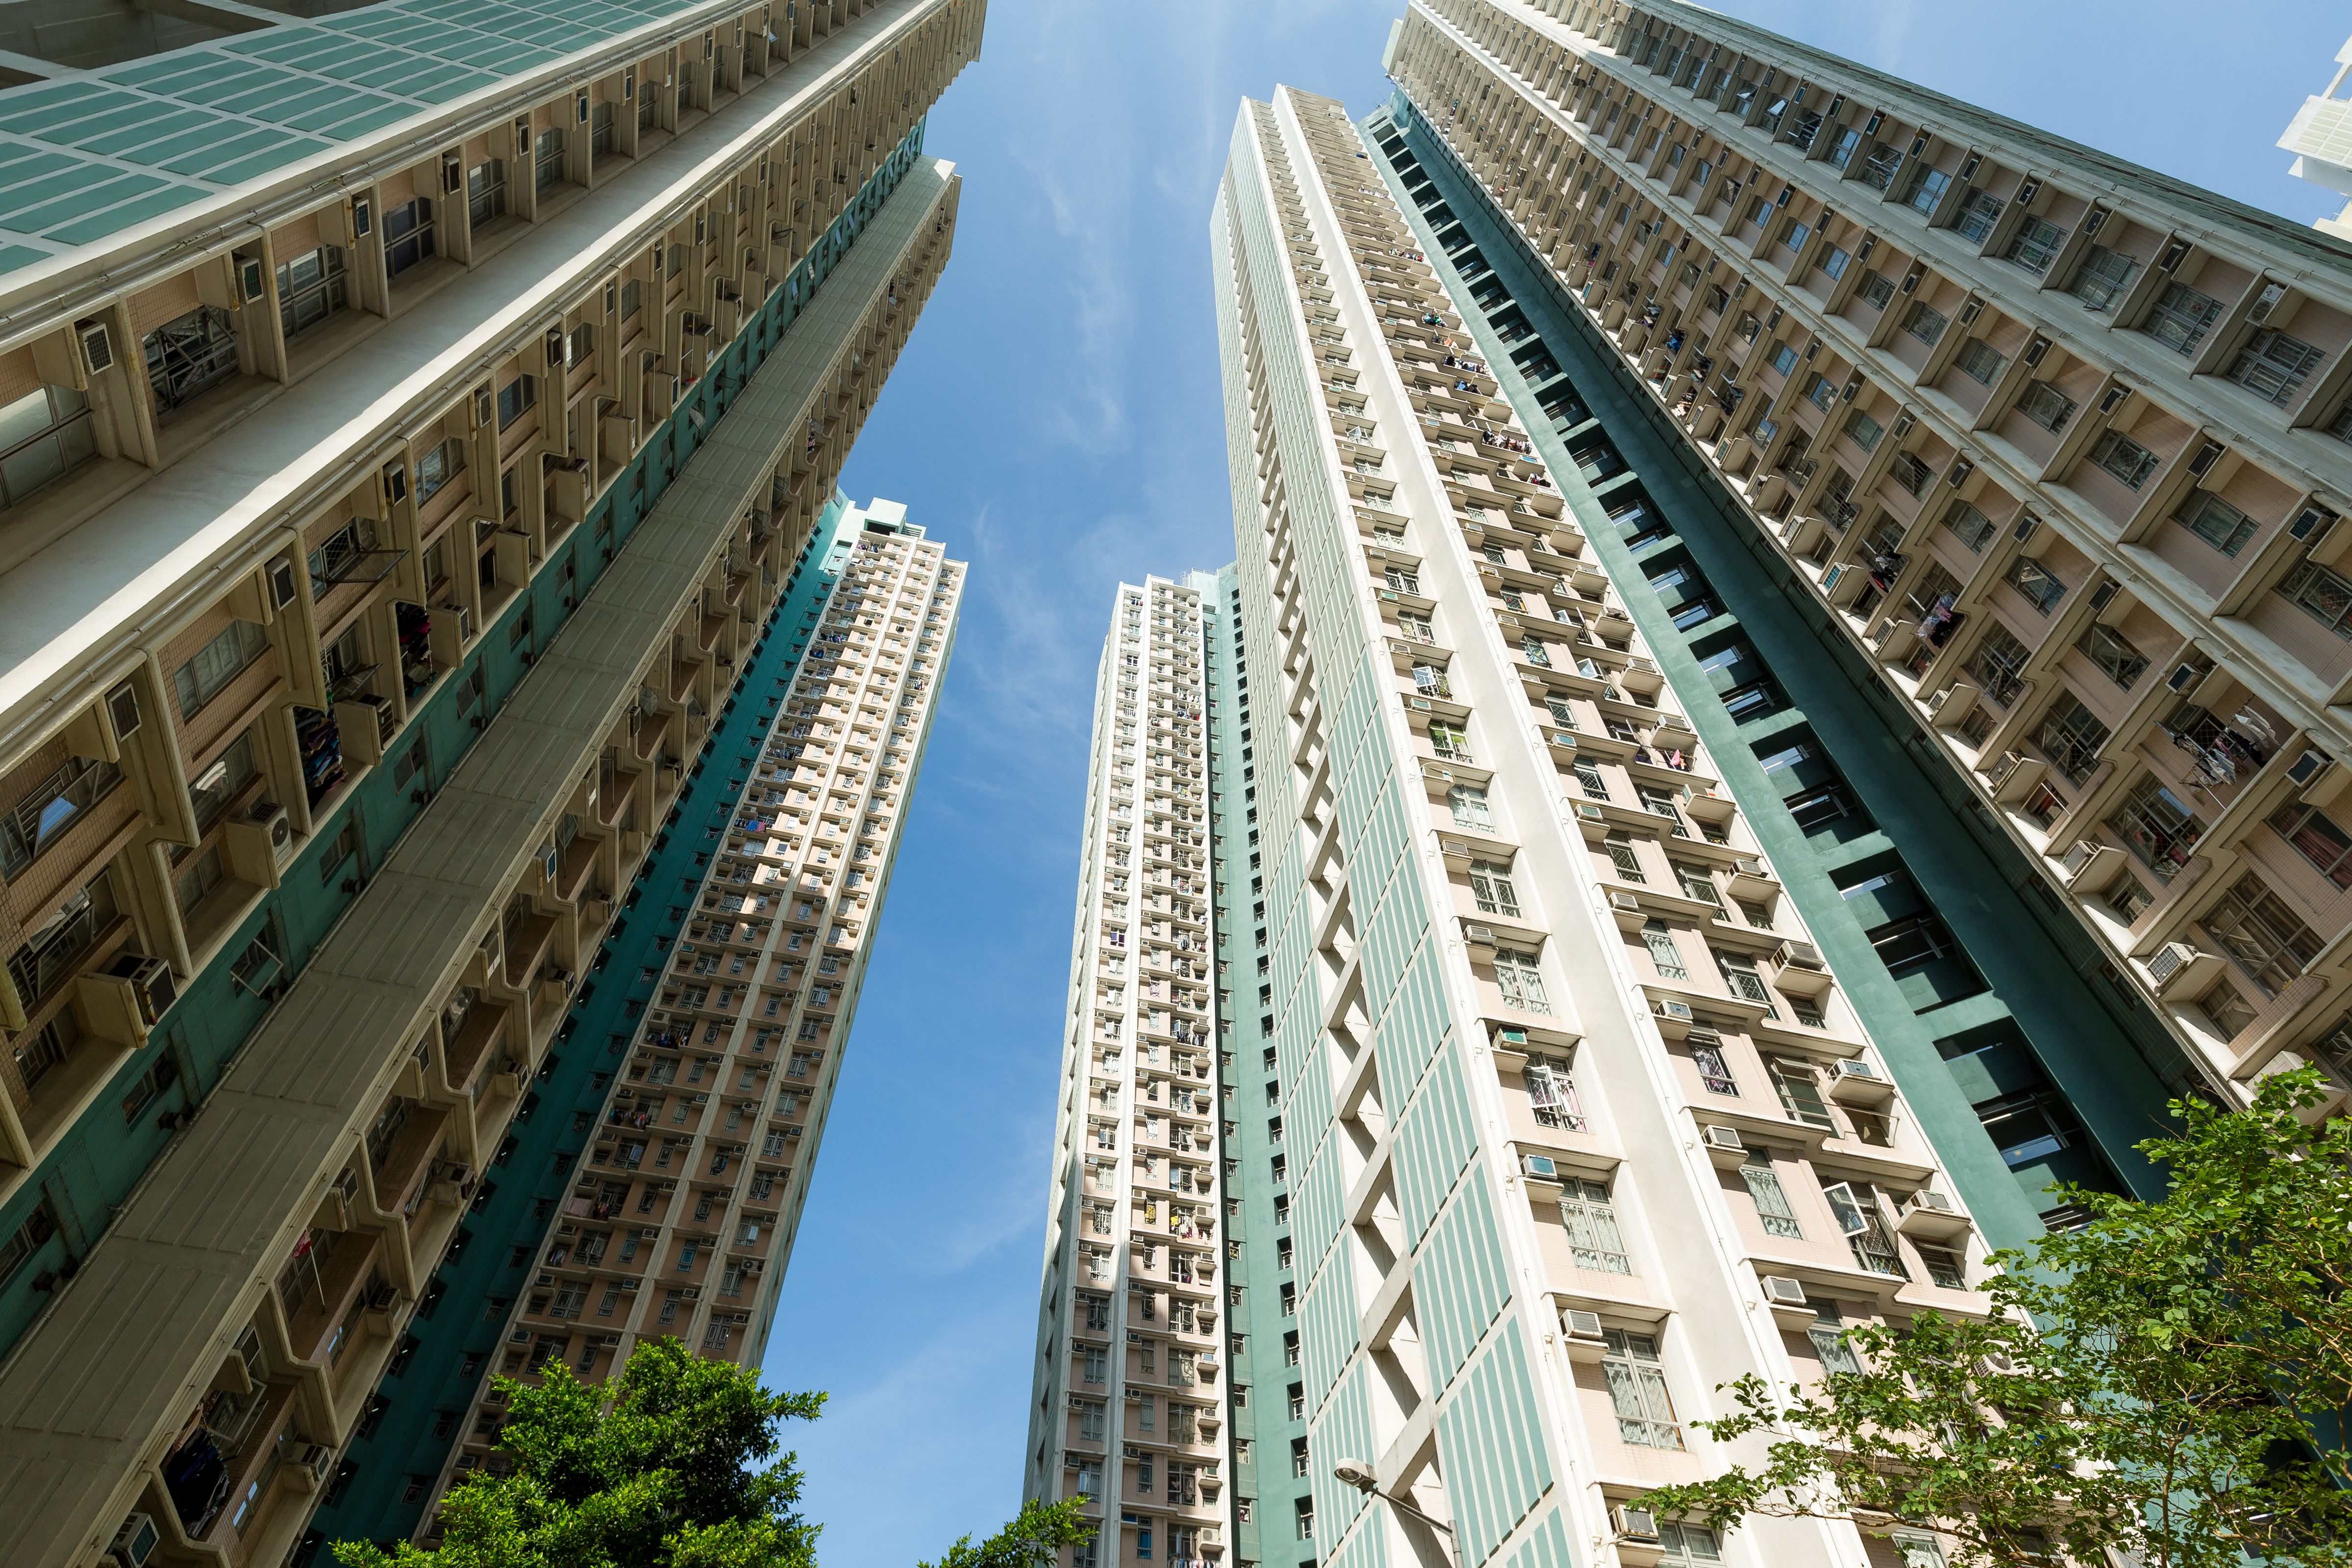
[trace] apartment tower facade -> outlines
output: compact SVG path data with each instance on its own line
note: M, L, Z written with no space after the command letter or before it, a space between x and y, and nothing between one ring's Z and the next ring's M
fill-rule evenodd
M1047 1241L1024 1495L1049 1500L1085 1495L1099 1561L1205 1561L1220 1554L1229 1464L1219 1340L1227 1219L1219 1151L1220 1083L1214 1022L1202 606L1214 580L1194 574L1181 583L1157 577L1118 587L1098 673Z
M691 836L687 808L664 833L702 867L672 879L650 858L630 927L611 935L591 969L609 973L610 1006L584 995L567 1024L572 1048L599 1052L586 1117L575 1111L534 1209L551 1220L499 1233L478 1222L494 1285L448 1294L453 1319L499 1316L498 1354L425 1355L384 1382L374 1443L352 1447L356 1473L329 1483L314 1542L406 1535L437 1545L437 1499L472 1470L507 1471L497 1445L504 1404L487 1385L489 1370L530 1383L559 1360L586 1384L612 1375L646 1335L683 1340L695 1353L756 1367L767 1343L870 955L955 635L965 574L893 500L835 511L813 574L824 589L774 678L756 663L737 700L752 740L740 777L724 781L717 833ZM375 1484L349 1508L342 1493L365 1476ZM723 709L715 749L734 725ZM499 1183L523 1173L509 1158Z
M1936 1542L1858 1536L1849 1526L1765 1521L1728 1540L1632 1506L1644 1489L1722 1462L1690 1425L1740 1374L1801 1382L1843 1362L1844 1328L1930 1307L1968 1312L1984 1247L1909 1107L1675 698L1580 525L1496 386L1340 105L1291 89L1243 107L1212 226L1239 559L1211 583L1209 731L1228 1258L1232 1542L1196 1537L1203 1559L1256 1563L1901 1563ZM1066 1217L1047 1267L1049 1320L1078 1257ZM1139 1512L1130 1478L1101 1470L1105 1514ZM1078 1562L1142 1561L1131 1525ZM1337 1480L1340 1460L1360 1463L1401 1509ZM1039 1410L1082 1472L1058 1405ZM1049 1341L1045 1376L1077 1363Z
M951 166L922 155L923 115L980 45L978 0L828 0L776 6L649 5L583 16L496 3L425 12L400 1L307 17L232 6L138 27L49 31L65 69L0 90L0 134L16 177L0 191L0 359L13 411L0 521L0 795L6 796L0 1073L0 1460L16 1561L83 1568L124 1531L169 1562L283 1563L357 1433L385 1416L379 1384L423 1354L409 1327L446 1255L508 1245L467 1226L535 1106L585 1094L598 1053L558 1039L663 827L806 559L846 451L948 257L959 190Z
M2267 1070L2305 1060L2352 1079L2352 977L2342 966L2352 832L2342 696L2352 671L2352 534L2337 525L2352 489L2352 253L2341 241L1696 6L1512 0L1416 0L1391 41L1394 130L1421 133L1417 161L1492 220L1495 246L1568 326L1629 430L1666 428L1740 555L1797 591L1823 650L1862 674L1885 729L1956 788L1948 832L1998 865L2077 977L2095 1028L2126 1038L2151 1084L2241 1095ZM2058 1028L2030 1043L2119 1168L2147 1114L2100 1094ZM1656 543L1627 528L1629 553Z

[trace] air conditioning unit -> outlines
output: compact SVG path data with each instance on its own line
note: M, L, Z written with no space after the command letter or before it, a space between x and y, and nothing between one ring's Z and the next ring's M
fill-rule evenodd
M1680 1001L1662 998L1652 998L1652 1010L1654 1016L1683 1022L1689 1022L1693 1016L1692 1011L1687 1004Z
M1746 1152L1746 1146L1738 1129L1724 1125L1714 1124L1702 1128L1704 1142L1710 1150Z
M78 322L75 331L84 367L89 374L95 375L110 369L115 362L110 329L106 322L93 320Z
M1783 943L1778 952L1777 962L1780 966L1815 971L1825 970L1825 963L1817 947L1810 943L1791 941Z
M152 1557L159 1542L159 1532L153 1518L145 1512L132 1512L126 1517L108 1549L108 1557L121 1568L145 1568Z
M2328 508L2315 504L2304 508L2290 525L2290 533L2293 538L2315 550L2325 541L2337 519L2337 514Z
M2166 944L2147 960L2150 980L2160 996L2178 990L2189 993L2221 971L2221 959L2215 955L2203 952L2188 942L2174 942Z
M2306 749L2288 768L2289 780L2300 789L2308 789L2323 775L2331 764L2331 759L2325 753L2315 749Z
M488 426L493 423L495 409L491 389L487 384L475 389L471 397L471 414L472 426L477 429Z
M1569 1309L1561 1314L1562 1327L1571 1340L1599 1342L1604 1341L1605 1335L1601 1321L1598 1313L1585 1310Z
M131 681L124 681L109 691L105 699L108 719L118 742L128 738L139 730L141 719L140 709L135 687Z
M2224 453L2225 448L2220 442L2206 441L2189 463L2189 473L2201 478L2211 469Z
M1547 1181L1556 1181L1559 1177L1557 1163L1551 1156L1536 1154L1522 1155L1522 1168L1528 1175Z
M102 972L110 977L129 982L142 1017L149 1026L156 1023L176 997L176 983L167 961L132 952L121 955Z
M1580 819L1591 821L1604 821L1604 814L1598 805L1588 803L1578 803L1577 813Z
M245 822L264 831L274 860L281 864L293 848L290 817L287 806L265 799L258 802L245 814Z
M1766 1276L1761 1281L1764 1295L1769 1303L1774 1306L1803 1307L1806 1303L1806 1288L1801 1280L1790 1277Z
M1874 1084L1880 1084L1885 1081L1866 1060L1856 1058L1836 1060L1832 1066L1830 1075L1832 1083L1847 1080L1860 1080Z
M332 1471L335 1464L335 1450L326 1445L314 1443L307 1446L302 1451L298 1461L301 1468L309 1473L315 1484L323 1485Z
M1913 1194L1904 1202L1903 1208L1906 1213L1924 1213L1940 1215L1955 1215L1958 1213L1957 1206L1948 1196L1937 1192L1923 1189Z
M1619 1505L1612 1508L1611 1514L1612 1527L1619 1541L1644 1544L1654 1544L1660 1542L1658 1523L1654 1513L1648 1510L1628 1505Z
M2203 677L2210 666L2193 661L2181 663L2167 679L2167 689L2175 693L2185 692Z
M1623 891L1612 891L1608 895L1612 908L1622 910L1638 912L1641 908L1640 900L1636 895Z

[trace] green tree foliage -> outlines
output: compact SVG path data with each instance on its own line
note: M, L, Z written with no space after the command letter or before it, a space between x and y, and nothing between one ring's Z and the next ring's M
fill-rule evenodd
M1025 1503L1017 1518L977 1548L972 1545L969 1535L958 1541L938 1563L923 1563L919 1568L1052 1568L1059 1560L1059 1548L1084 1542L1095 1529L1080 1513L1084 1500L1075 1498L1049 1505L1034 1501Z
M450 1491L442 1503L446 1536L437 1553L404 1542L391 1555L366 1542L338 1542L335 1555L347 1568L814 1568L817 1530L796 1512L803 1480L791 1453L778 1458L780 1424L819 1415L823 1394L769 1394L751 1371L692 1356L676 1338L641 1342L614 1385L584 1386L560 1362L550 1364L539 1387L497 1378L509 1412L499 1443L516 1461L505 1477L479 1469Z
M1755 1460L1715 1479L1652 1491L1643 1506L1726 1530L1751 1517L1850 1518L1873 1535L1929 1528L1953 1538L1957 1561L1972 1568L2043 1568L2056 1555L2097 1565L2112 1547L2148 1568L2243 1568L2249 1559L2308 1568L2352 1565L2352 1470L2342 1445L2352 1392L2352 1120L2307 1126L2302 1116L2322 1101L2319 1076L2308 1068L2270 1079L2248 1111L2176 1102L2179 1133L2140 1146L2168 1171L2169 1192L2155 1204L2074 1189L2063 1195L2094 1215L2083 1229L2044 1237L2031 1252L2000 1254L1986 1292L1998 1315L1984 1323L1921 1312L1907 1327L1859 1327L1846 1335L1864 1370L1830 1373L1820 1385L1776 1390L1753 1375L1729 1386L1734 1413L1698 1426Z

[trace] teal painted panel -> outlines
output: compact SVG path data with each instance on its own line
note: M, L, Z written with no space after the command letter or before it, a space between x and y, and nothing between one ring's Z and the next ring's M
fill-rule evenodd
M1444 1213L1413 1260L1414 1295L1425 1337L1434 1387L1442 1394L1506 1306L1512 1291L1488 1183L1483 1173L1473 1173L1459 1198Z
M1360 1343L1360 1310L1347 1252L1341 1248L1307 1286L1298 1304L1301 1365L1308 1412L1318 1412Z
M1450 1033L1450 1018L1440 976L1440 951L1434 941L1425 941L1410 962L1378 1026L1374 1042L1383 1091L1392 1100L1409 1096Z
M1562 1510L1556 1508L1545 1512L1520 1539L1504 1560L1504 1568L1573 1568L1574 1559Z
M1333 1462L1347 1457L1370 1462L1380 1458L1371 1415L1368 1364L1359 1360L1328 1405L1318 1412L1310 1426L1308 1446L1314 1461L1310 1465L1317 1532L1325 1541L1344 1537L1364 1510L1367 1499L1354 1488L1339 1482L1332 1474Z
M1437 1416L1436 1434L1440 1460L1454 1506L1457 1542L1465 1568L1479 1568L1550 1489L1553 1480L1521 1326L1516 1319L1509 1321Z
M1470 1100L1458 1052L1441 1050L1421 1088L1400 1119L1392 1152L1400 1210L1412 1243L1418 1247L1435 1214L1478 1146Z
M1311 1163L1293 1177L1292 1232L1297 1269L1300 1279L1311 1278L1344 1226L1345 1165L1337 1139L1327 1139Z

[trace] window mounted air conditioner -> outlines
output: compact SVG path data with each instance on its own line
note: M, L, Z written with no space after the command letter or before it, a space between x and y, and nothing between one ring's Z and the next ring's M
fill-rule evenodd
M92 320L76 323L76 335L85 369L91 376L111 369L115 361L110 329L105 321Z
M1801 1307L1806 1304L1806 1288L1801 1280L1787 1277L1768 1276L1763 1278L1761 1283L1766 1299L1770 1305Z
M152 1559L159 1542L159 1531L153 1518L145 1512L132 1512L126 1517L108 1549L107 1557L121 1568L145 1568Z
M1583 1310L1569 1309L1562 1313L1562 1327L1570 1339L1576 1341L1601 1342L1606 1337L1599 1313Z
M109 965L103 973L109 977L127 982L135 999L141 1017L149 1026L156 1023L176 997L176 982L167 961L133 952L124 953Z
M1522 1155L1523 1169L1528 1175L1548 1181L1558 1180L1559 1173L1556 1161L1551 1156L1534 1154Z
M1855 1058L1839 1060L1832 1064L1830 1073L1832 1083L1845 1080L1858 1080L1876 1084L1885 1081L1869 1062Z
M2332 764L2332 760L2325 753L2315 749L2306 749L2288 769L2289 780L2300 789L2307 789L2316 782Z
M1689 1022L1693 1016L1692 1010L1686 1003L1672 999L1652 998L1652 1010L1655 1016L1682 1022Z
M1940 1193L1924 1189L1915 1193L1904 1202L1903 1207L1906 1213L1928 1213L1943 1215L1956 1215L1958 1211L1952 1200Z
M1609 896L1612 908L1621 910L1638 912L1641 907L1640 901L1637 896L1632 893L1623 891L1612 891Z
M1648 1510L1624 1505L1611 1508L1612 1523L1619 1541L1648 1544L1656 1543L1661 1540L1655 1514Z
M1706 1126L1703 1130L1704 1142L1710 1150L1745 1151L1746 1145L1738 1131L1732 1127L1717 1124Z

